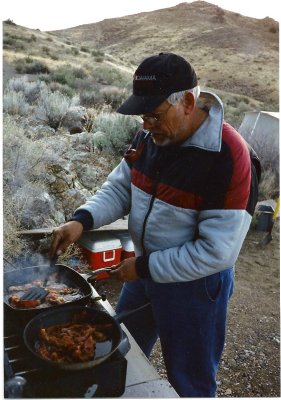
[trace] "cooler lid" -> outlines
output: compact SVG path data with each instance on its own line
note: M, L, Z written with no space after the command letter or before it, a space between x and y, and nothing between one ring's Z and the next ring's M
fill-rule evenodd
M120 239L117 238L111 234L106 232L84 232L81 236L78 242L80 245L92 251L97 252L98 252L117 249L122 247Z
M134 245L130 235L128 232L114 232L114 235L118 238L120 239L122 247L125 251L134 251Z

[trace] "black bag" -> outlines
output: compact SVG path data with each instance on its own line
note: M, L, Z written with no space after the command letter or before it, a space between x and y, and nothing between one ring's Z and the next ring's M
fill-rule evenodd
M248 212L252 215L254 214L255 208L258 201L258 195L259 193L258 186L260 182L261 178L261 163L259 158L257 154L252 147L248 144L249 152L251 160L251 184L249 200L246 208Z

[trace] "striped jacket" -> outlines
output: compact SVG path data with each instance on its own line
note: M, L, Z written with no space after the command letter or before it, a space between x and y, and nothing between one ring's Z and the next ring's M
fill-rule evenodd
M219 98L212 94L204 93L212 102L208 117L194 134L181 145L174 145L162 147L156 146L147 132L142 129L135 137L130 150L121 162L112 172L100 190L77 211L77 215L83 210L91 214L95 228L108 224L129 213L129 231L134 243L137 260L137 272L140 277L150 277L155 281L164 283L195 280L234 266L250 224L257 200L257 172L251 158L250 148L238 132L223 120L223 107ZM259 167L257 158L255 166Z

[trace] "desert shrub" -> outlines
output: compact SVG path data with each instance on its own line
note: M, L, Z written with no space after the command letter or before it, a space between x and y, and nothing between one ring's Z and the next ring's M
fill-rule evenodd
M24 73L31 74L48 73L49 73L49 69L46 64L40 61L36 60L35 59L32 63L28 63L25 68Z
M51 54L50 53L50 58L55 61L59 60L59 57L57 55Z
M113 152L113 149L111 145L110 141L108 137L105 132L100 131L96 131L93 135L93 142L94 148L100 150L98 151L103 151L109 153Z
M101 56L105 57L103 56L105 55L103 51L98 50L94 50L90 53L95 57Z
M273 198L277 198L279 195L279 180L278 176L275 171L274 172L271 168L267 168L262 171L261 180L259 186L259 201L265 200Z
M57 91L68 97L73 97L75 93L75 90L67 85L61 84L59 82L51 81L48 84L49 89L53 92L55 92Z
M50 51L49 47L45 46L42 46L42 53L46 54L47 55L51 54L50 53Z
M113 113L100 113L97 117L95 121L94 128L95 133L99 132L99 137L94 143L100 150L104 148L108 151L117 154L122 155L136 132L140 127L140 123L134 117Z
M63 264L70 265L75 262L75 265L79 265L79 271L85 269L85 273L90 268L89 264L86 261L81 249L78 245L74 243L69 246L63 254L59 256L58 261L58 263Z
M40 61L32 59L32 58L28 57L16 60L15 64L15 68L18 73L23 74L32 74L49 73L49 69L47 65L44 63Z
M30 43L31 42L36 42L37 40L36 36L33 34L26 40Z
M4 227L3 231L4 257L10 259L20 254L27 246L20 237L17 236L16 232L23 228L22 219L28 203L36 194L40 194L44 188L43 179L48 151L41 141L37 142L32 137L28 138L25 133L24 129L19 125L15 119L9 116L4 116L3 123L3 195L4 199L3 214L3 223ZM37 184L34 178L36 173L38 175Z
M120 87L127 87L130 82L131 84L131 76L129 73L123 72L106 65L101 65L103 66L97 66L93 71L93 75L96 81L104 85L112 85Z
M80 91L79 96L81 105L88 107L89 107L102 104L103 100L103 97L98 89L91 91Z
M74 68L68 65L67 65L60 67L50 73L50 80L52 80L71 87L74 88L76 87L76 80L78 79L82 79L86 77L86 75L85 71L81 68Z
M78 55L79 54L79 50L75 47L73 47L72 46L71 51L73 55Z
M15 35L11 35L5 34L4 38L3 39L3 48L6 49L12 48L16 50L24 50L25 48L24 44L22 42L22 38Z
M83 52L89 53L90 51L87 47L83 46L81 46L80 50Z
M74 105L72 99L66 96L59 92L52 92L47 89L43 89L45 90L41 90L40 96L37 107L35 112L36 114L36 118L44 122L52 128L56 130L60 127L62 120L71 106Z
M21 230L21 225L20 220L18 217L17 206L16 202L9 198L5 200L3 208L3 256L4 260L11 260L15 259L22 253L27 249L27 243L16 233Z
M13 46L15 42L14 39L6 34L3 38L3 48L5 49L10 47L14 47Z
M96 62L103 62L104 60L105 55L104 52L103 52L99 50L93 50L91 53L94 58Z
M249 105L242 100L242 101L239 102L237 110L240 113L238 114L243 114L247 112L248 110L249 112Z
M39 81L32 81L30 82L27 77L28 76L22 76L18 78L13 78L8 81L7 85L7 89L13 91L18 92L22 92L24 95L26 100L29 104L33 104L39 97L41 89L46 85L42 82L38 80Z
M75 78L79 79L83 79L86 78L87 75L83 68L73 68L72 70L72 74L73 74Z
M12 20L10 18L8 19L4 21L2 21L6 24L12 25L16 26L16 23L12 22L14 21Z
M33 223L38 222L38 227L45 225L49 223L53 226L54 222L54 218L59 218L58 222L61 223L61 213L57 213L54 207L54 203L52 199L48 194L49 181L48 172L49 165L60 164L62 156L67 149L67 142L58 136L55 141L51 136L47 141L45 136L38 140L31 130L27 131L13 118L4 114L3 125L3 193L5 201L4 214L5 233L4 238L5 254L14 247L16 252L21 250L20 242L16 248L14 245L15 232L21 228L26 227L27 221L30 221L30 215L34 218Z
M113 109L117 109L126 96L127 94L126 90L124 89L119 88L115 86L109 86L105 87L100 90L100 94L103 98L105 103L109 104L111 105Z
M48 160L52 160L55 156L54 149L48 149L44 138L36 141L35 134L33 136L30 131L26 132L16 120L9 116L5 116L3 122L3 183L4 191L13 193L18 190L18 188L23 187L26 182L31 180L36 181L36 176L39 176L38 181L43 181L42 177L44 174L46 162Z
M95 56L95 58L94 58L96 62L100 62L100 63L104 61L104 57L102 56Z
M29 105L26 101L24 94L22 92L18 92L11 90L6 90L3 97L3 111L12 115L25 115L28 113L29 109Z

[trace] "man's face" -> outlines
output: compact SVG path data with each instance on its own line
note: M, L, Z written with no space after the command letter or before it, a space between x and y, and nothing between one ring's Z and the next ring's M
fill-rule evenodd
M183 104L181 102L175 106L172 105L166 101L164 101L152 112L148 114L142 115L143 121L143 127L149 131L155 144L159 146L165 146L173 144L181 143L186 140L188 136Z

